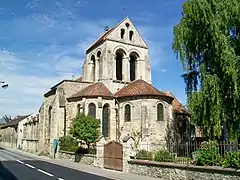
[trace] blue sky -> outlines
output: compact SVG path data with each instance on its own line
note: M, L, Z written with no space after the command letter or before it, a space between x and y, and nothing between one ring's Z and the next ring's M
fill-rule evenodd
M104 26L113 26L128 16L139 31L148 44L150 57L152 62L152 80L154 86L163 91L171 91L181 102L185 104L186 98L184 89L185 85L181 77L182 71L182 65L172 50L173 32L174 25L178 23L180 19L182 4L184 0L103 0L99 1L93 0L21 0L2 0L0 3L0 25L1 29L0 40L0 81L5 81L9 83L9 89L0 89L0 116L5 114L13 116L20 114L28 114L37 112L43 100L43 94L52 86L63 79L72 79L72 75L81 76L81 69L85 56L85 49L104 32Z

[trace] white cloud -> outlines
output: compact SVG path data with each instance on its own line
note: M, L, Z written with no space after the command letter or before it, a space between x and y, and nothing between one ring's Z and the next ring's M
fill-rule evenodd
M14 16L12 20L7 23L1 24L0 47L0 81L6 81L9 85L8 89L1 89L0 100L0 116L5 114L13 116L20 114L24 114L35 113L39 108L43 100L43 94L51 87L63 79L71 79L74 74L77 78L81 73L81 69L85 56L85 49L92 43L103 33L105 25L111 26L119 23L111 19L107 19L95 21L89 21L85 19L77 17L75 11L81 6L88 2L82 1L78 1L70 0L74 3L67 3L73 5L74 9L69 9L66 4L60 3L54 4L45 12L40 11L41 6L45 10L44 2L38 0L34 0L26 4L26 8L31 9L40 13L29 14L26 16ZM163 73L167 70L164 67L165 55L164 48L164 42L159 43L155 41L153 34L164 32L164 30L155 27L147 26L137 26L149 45L149 51L152 62L152 67L158 69L160 68ZM1 9L0 13L5 13ZM11 43L11 46L6 45Z

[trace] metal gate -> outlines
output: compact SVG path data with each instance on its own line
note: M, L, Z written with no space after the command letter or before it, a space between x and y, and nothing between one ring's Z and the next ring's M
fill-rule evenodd
M121 143L114 141L112 141L108 143L104 146L104 168L109 169L121 171L123 171L123 147Z

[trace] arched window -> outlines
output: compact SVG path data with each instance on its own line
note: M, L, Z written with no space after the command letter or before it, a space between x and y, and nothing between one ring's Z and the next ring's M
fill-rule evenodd
M97 57L100 58L101 54L101 53L100 49L97 53Z
M133 37L134 32L133 31L129 31L129 38L131 42Z
M157 121L164 121L164 108L162 103L158 103L157 108Z
M49 106L48 115L48 136L50 137L51 126L52 116L52 106Z
M134 81L136 78L136 62L138 57L139 59L139 55L137 53L133 52L130 54L130 62L129 60L130 66L130 81Z
M110 109L108 104L106 104L103 106L102 119L102 135L105 137L109 137L109 127L110 127L109 125L110 121L109 123L110 113Z
M95 62L95 56L93 55L91 56L92 68L92 80L95 81L95 70L96 66L94 65L96 65Z
M94 117L92 118L96 118L96 107L94 103L90 103L88 107L88 115Z
M77 115L80 114L80 104L78 104L77 107Z
M124 108L125 114L125 122L130 122L131 120L131 107L128 103L126 106L125 104L125 110Z
M126 54L122 49L118 49L116 52L116 78L117 80L121 80L123 79L122 72L122 64L124 55L126 55Z
M121 39L125 38L124 37L125 31L125 29L121 29Z

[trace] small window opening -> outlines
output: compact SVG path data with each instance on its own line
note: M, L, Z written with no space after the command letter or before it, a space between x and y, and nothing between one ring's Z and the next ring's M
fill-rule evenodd
M121 38L123 39L124 38L125 30L126 29L121 29Z
M131 42L133 37L134 32L132 31L129 32L129 38Z
M128 23L125 24L127 28L131 25Z
M131 120L131 107L128 103L125 107L125 122L130 122Z

